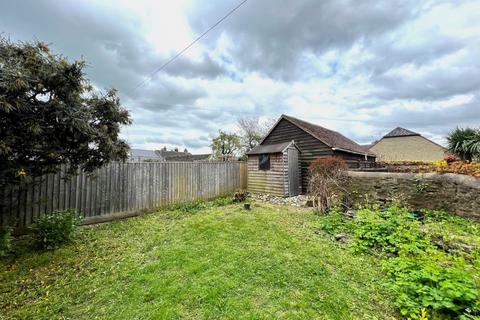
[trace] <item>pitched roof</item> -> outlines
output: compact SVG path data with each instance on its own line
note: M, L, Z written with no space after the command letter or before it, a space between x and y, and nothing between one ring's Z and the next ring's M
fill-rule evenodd
M407 129L401 127L397 127L385 135L384 138L393 137L412 136L420 136L420 134Z
M154 150L133 149L132 149L130 149L130 156L133 157L152 158L162 158L161 156L157 154Z
M289 141L291 142L286 142L282 143L267 145L258 145L248 152L247 151L247 155L263 154L272 153L280 153L282 152L288 147L292 144L298 149L298 148L293 141Z
M285 119L292 123L301 129L305 131L317 139L328 145L330 147L335 150L344 151L363 155L367 154L374 155L374 154L370 152L355 142L347 138L341 134L335 131L289 116L285 115L282 115L281 118Z
M446 150L447 149L443 146L425 137L420 134L407 129L401 127L397 127L382 137L382 139L384 138L401 137L414 136L418 136L442 148ZM382 140L380 139L371 144L370 148L371 148L377 144Z

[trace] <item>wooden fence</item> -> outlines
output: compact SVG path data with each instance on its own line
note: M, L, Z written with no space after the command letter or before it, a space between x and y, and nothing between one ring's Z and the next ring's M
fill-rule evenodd
M31 225L39 216L56 210L73 209L82 214L85 218L86 223L105 221L136 214L141 211L175 203L209 199L219 196L230 194L237 189L245 189L247 185L247 168L245 162L141 162L137 163L113 163L89 174L81 172L69 179L65 178L65 167L58 173L45 176L37 179L31 184L21 189L7 190L0 190L0 226L14 225L21 229Z

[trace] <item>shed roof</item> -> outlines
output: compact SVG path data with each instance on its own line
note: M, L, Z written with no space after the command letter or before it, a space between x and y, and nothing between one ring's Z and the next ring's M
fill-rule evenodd
M367 154L370 155L374 155L355 142L351 140L339 133L335 131L325 128L321 126L317 125L286 115L282 115L280 119L285 119L289 121L298 127L329 146L330 147L335 150L344 151L363 155Z
M289 141L289 142L267 145L258 145L248 152L247 151L247 155L263 154L274 153L281 153L292 144L298 149L296 145L293 141Z
M393 137L412 136L420 136L420 134L407 129L401 127L397 127L385 135L384 138Z

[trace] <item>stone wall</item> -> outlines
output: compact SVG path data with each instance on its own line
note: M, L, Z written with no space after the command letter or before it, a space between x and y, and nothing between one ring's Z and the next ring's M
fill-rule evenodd
M352 195L354 201L365 201L368 194L368 201L374 201L384 203L388 203L393 198L398 198L404 201L413 208L417 209L424 208L428 209L445 210L451 213L480 220L480 178L457 174L448 173L444 174L434 173L426 173L422 174L406 173L368 172L358 172L350 171L349 175L351 179L349 190Z

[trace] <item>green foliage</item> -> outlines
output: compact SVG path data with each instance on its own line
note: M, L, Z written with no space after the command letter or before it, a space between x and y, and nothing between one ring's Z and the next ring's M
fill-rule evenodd
M12 228L7 226L8 227L0 228L0 258L6 256L9 252L11 248L12 235L11 237Z
M363 210L359 212L358 218L354 222L354 234L356 239L355 244L357 250L365 251L371 249L384 253L397 254L409 254L418 253L425 249L429 242L428 238L422 233L419 227L420 223L416 221L415 217L406 210L394 205L387 210L379 211Z
M389 259L384 264L385 271L391 276L390 286L396 294L396 303L402 314L414 317L417 310L421 307L433 310L437 313L448 319L471 315L480 315L480 305L478 301L480 297L478 287L475 282L475 269L461 257L456 257L431 249L420 254L412 256L404 255Z
M179 203L169 207L166 210L175 212L178 217L186 216L187 215L194 214L203 210L215 207L219 207L229 205L233 203L232 197L218 197L209 201L196 201Z
M480 129L464 128L457 128L449 134L447 138L448 144L448 151L456 155L465 161L469 161L480 156Z
M337 210L322 218L321 229L331 234L341 231L347 233L352 240L350 244L355 251L370 252L383 257L383 268L390 278L389 286L395 295L395 304L403 315L416 319L419 317L418 311L424 308L431 311L437 318L448 319L456 318L463 319L480 315L479 269L480 265L478 247L480 240L480 229L476 223L445 213L425 210L413 213L395 203L386 210L358 210L355 219L346 220Z
M213 154L216 159L223 160L233 160L237 154L241 147L240 139L239 135L227 133L220 130L218 136L212 140L210 147L212 148Z
M43 216L36 220L32 228L35 243L38 248L43 249L50 250L58 248L61 245L70 242L77 226L81 222L81 218L77 218L75 211L71 210L66 210L62 211L57 211Z
M320 226L319 226L321 230L331 235L337 233L342 232L348 229L348 222L344 220L340 209L336 208L332 208L327 215L323 216Z
M86 65L84 61L76 61L71 63L65 58L51 52L48 46L40 42L22 42L15 44L0 36L0 187L28 182L33 178L44 174L57 172L62 164L68 164L69 172L74 173L79 167L89 172L111 161L118 161L127 159L128 144L119 138L120 127L131 123L128 111L122 107L116 91L112 89L103 94L94 93L91 85L83 71Z

